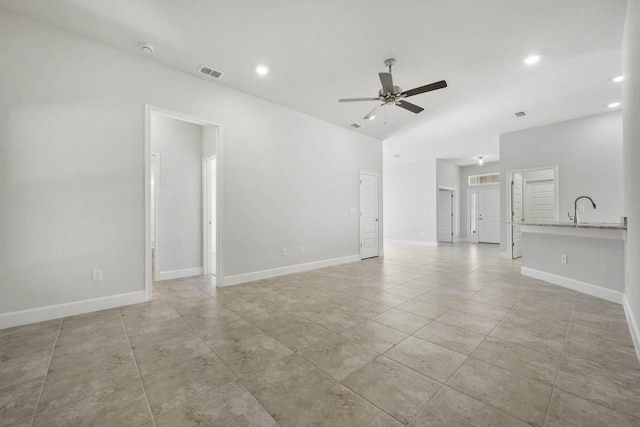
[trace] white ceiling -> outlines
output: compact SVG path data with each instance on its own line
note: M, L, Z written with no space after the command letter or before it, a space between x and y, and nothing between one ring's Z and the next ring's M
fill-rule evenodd
M620 85L609 81L621 72L621 46L626 0L405 0L396 2L376 0L134 0L0 0L0 7L23 14L142 56L137 44L141 41L153 43L156 52L147 58L196 76L199 65L206 64L225 73L220 83L345 127L356 121L365 126L357 131L385 141L386 156L392 162L407 162L436 157L448 159L459 165L472 163L475 155L489 155L489 162L498 158L498 134L606 111L608 103L621 98ZM408 100L425 108L418 116L397 107L387 107L386 124L382 113L373 122L361 120L376 103L337 103L340 97L376 97L380 84L377 73L385 71L384 60L390 57L397 59L393 81L405 90L446 78L449 88L416 96ZM521 62L530 53L540 53L542 60L531 68ZM272 72L261 78L254 71L258 64L266 64ZM515 118L516 111L526 111L527 117Z

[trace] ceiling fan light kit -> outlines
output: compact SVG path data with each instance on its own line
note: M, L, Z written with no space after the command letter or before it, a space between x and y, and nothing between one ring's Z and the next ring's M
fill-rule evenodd
M339 99L339 102L348 102L375 101L382 102L377 106L368 114L363 118L369 120L375 117L375 115L379 108L386 105L395 105L416 114L422 112L424 108L406 101L403 99L430 91L446 88L447 84L445 80L440 81L406 91L402 91L401 87L393 85L392 72L392 68L397 60L390 58L383 63L388 67L389 72L380 72L379 76L382 86L376 98L355 98Z

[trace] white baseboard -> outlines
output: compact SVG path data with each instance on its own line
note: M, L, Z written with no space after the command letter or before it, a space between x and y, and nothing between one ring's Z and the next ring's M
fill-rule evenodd
M438 246L438 242L433 242L419 241L409 240L389 239L385 239L385 242L399 244L413 245L420 246L432 247L436 247Z
M360 255L353 255L344 257L330 259L283 267L230 276L225 277L222 286L229 286L244 283L290 274L302 272L331 266L360 261Z
M79 301L36 308L0 314L0 329L23 325L91 312L140 303L147 301L146 295L146 291L135 292Z
M596 285L545 272L527 267L521 267L521 273L526 276L545 281L570 289L574 290L615 303L622 304L623 302L623 294L622 292L609 289Z
M167 280L176 279L201 275L203 274L203 267L197 267L195 268L191 268L179 270L167 271L163 272L159 272L158 277L159 281Z
M625 294L623 297L623 305L627 321L633 341L636 352L637 357L640 362L640 328L636 320L636 318Z

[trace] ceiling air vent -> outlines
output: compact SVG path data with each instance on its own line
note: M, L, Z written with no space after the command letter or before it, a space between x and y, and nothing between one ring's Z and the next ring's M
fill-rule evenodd
M223 74L222 72L215 70L210 67L203 65L201 65L199 69L200 72L209 76L216 78L220 78Z
M517 117L521 117L526 115L527 114L523 111L519 111L521 112L516 112L515 115Z
M353 123L349 126L356 129L363 127L361 124L357 123Z

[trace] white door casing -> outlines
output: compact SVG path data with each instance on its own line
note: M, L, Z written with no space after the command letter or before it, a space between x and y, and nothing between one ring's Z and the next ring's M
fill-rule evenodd
M360 175L359 195L360 211L359 221L360 237L360 258L363 259L379 256L379 176L361 172Z
M479 189L478 194L478 226L479 242L484 243L500 243L500 192L499 188L492 188L490 189Z
M443 189L439 189L438 194L438 241L443 242L453 243L453 218L453 191Z
M512 221L512 258L515 259L522 256L522 234L520 225L515 224L524 221L524 208L523 181L521 173L514 173L511 183L512 195L512 203L513 205L511 223Z

